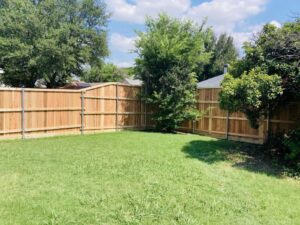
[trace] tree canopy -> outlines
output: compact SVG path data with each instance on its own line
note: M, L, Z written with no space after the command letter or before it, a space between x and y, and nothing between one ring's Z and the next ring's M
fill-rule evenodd
M256 128L259 124L259 120L262 115L266 116L274 111L280 102L300 97L300 19L294 21L285 23L281 28L276 27L270 24L266 24L253 42L246 43L244 47L245 51L245 56L240 60L235 63L230 71L232 75L228 75L222 84L223 88L220 95L221 107L234 111L245 109L244 111L250 120L252 126ZM242 87L249 89L250 90L242 90ZM233 77L237 78L235 81Z
M147 102L152 104L158 108L153 117L156 122L157 128L164 131L173 131L183 120L195 118L196 114L195 107L196 81L195 69L198 63L207 61L210 56L204 49L205 36L210 30L189 21L181 21L170 17L162 13L157 19L147 18L146 23L146 32L138 32L138 38L136 42L136 52L138 56L136 60L136 73L143 82L145 91L144 96Z
M198 81L200 81L214 77L223 74L224 64L232 64L237 60L238 54L237 50L234 44L233 37L225 33L221 34L217 39L216 35L212 32L208 32L205 44L205 48L206 52L210 54L210 58L208 60L204 65L200 63L198 68L196 72Z
M68 0L64 1L56 0L1 0L0 5L0 67L5 71L1 76L1 81L7 85L16 86L34 87L35 83L38 79L44 79L47 87L52 88L64 85L68 79L72 74L79 76L83 75L85 65L91 66L92 68L101 66L104 57L108 55L106 28L108 16L105 5L102 1L92 0Z
M126 76L127 78L127 73L123 70L119 68L115 65L111 63L107 63L102 65L101 68L96 67L92 68L85 72L82 78L84 81L89 82L118 82L122 81Z

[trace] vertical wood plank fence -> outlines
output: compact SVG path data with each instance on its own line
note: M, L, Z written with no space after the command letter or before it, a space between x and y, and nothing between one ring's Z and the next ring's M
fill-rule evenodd
M145 105L140 98L141 87L123 84L113 83L106 83L92 87L80 90L50 89L36 89L4 88L0 89L0 137L8 138L31 137L60 134L80 134L101 131L127 129L144 129L146 125L146 116Z
M124 129L145 129L154 125L151 116L155 110L154 107L146 106L140 97L142 87L117 83L106 83L92 87L80 90L52 89L42 89L0 88L0 138L19 138L69 134L79 134L106 131L114 131ZM197 121L185 121L178 130L186 132L203 134L240 141L255 143L264 143L268 132L274 133L280 131L288 131L296 126L296 122L300 120L300 104L296 102L289 103L279 108L272 118L266 118L258 130L251 128L244 114L240 113L235 113L231 114L219 108L218 96L220 88L202 88L197 90L197 102L199 111L205 112L204 117Z
M239 112L230 114L226 111L220 109L218 99L221 88L201 88L197 90L197 103L199 111L205 112L204 117L197 121L187 121L183 123L179 130L187 132L211 135L216 137L245 142L256 143L261 144L266 140L268 132L273 133L281 131L285 132L296 127L300 119L300 102L295 102L287 103L279 108L272 118L265 118L261 126L257 129L252 129L245 115Z

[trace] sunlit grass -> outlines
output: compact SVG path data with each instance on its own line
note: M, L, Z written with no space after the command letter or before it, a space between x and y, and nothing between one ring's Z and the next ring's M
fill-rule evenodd
M231 150L236 148L236 144L196 135L166 134L139 132L120 132L94 135L59 137L31 140L23 140L0 141L0 224L6 225L53 224L95 225L128 224L226 224L271 224L300 224L300 181L279 177L262 166L260 170L247 166L247 157Z

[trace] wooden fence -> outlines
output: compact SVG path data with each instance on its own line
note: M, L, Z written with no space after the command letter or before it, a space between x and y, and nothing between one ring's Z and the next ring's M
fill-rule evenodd
M146 107L140 98L141 87L116 83L106 83L96 86L80 90L50 89L34 89L4 88L0 89L0 137L8 138L29 137L62 134L75 134L126 129L144 129L153 125L151 118L154 109L149 106ZM289 103L279 109L272 118L266 118L258 130L251 128L245 116L241 113L234 113L230 115L219 108L218 98L219 88L210 88L208 89L198 89L197 102L199 110L206 112L204 117L198 121L188 121L182 124L179 130L187 132L205 134L227 139L255 143L262 143L266 138L267 132L278 132L280 129L286 131L296 126L296 122L300 119L300 103Z
M50 89L36 89L4 88L0 89L0 137L29 137L59 134L71 134L109 130L130 129L144 129L145 127L147 118L145 104L141 101L140 96L141 87L116 83L108 83L80 90Z
M197 100L198 110L206 112L203 118L198 121L188 121L182 124L179 130L187 132L205 134L222 138L227 138L230 140L234 140L253 143L263 143L266 139L268 132L273 133L281 131L285 132L295 127L300 119L300 104L295 102L287 103L278 109L272 118L264 118L261 126L257 129L251 128L244 114L239 112L237 113L230 114L226 111L220 109L218 99L218 95L221 89L219 88L202 88L198 90Z

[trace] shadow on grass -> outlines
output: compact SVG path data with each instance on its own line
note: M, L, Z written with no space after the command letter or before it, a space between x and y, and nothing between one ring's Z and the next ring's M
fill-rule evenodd
M211 164L216 163L222 161L226 161L230 163L234 167L258 173L262 173L266 174L270 176L274 176L279 178L283 176L283 168L279 166L273 164L270 158L266 157L262 152L261 147L256 145L233 142L228 141L224 140L220 140L204 141L198 140L196 141L192 141L183 147L182 151L190 158L195 158L206 163Z

